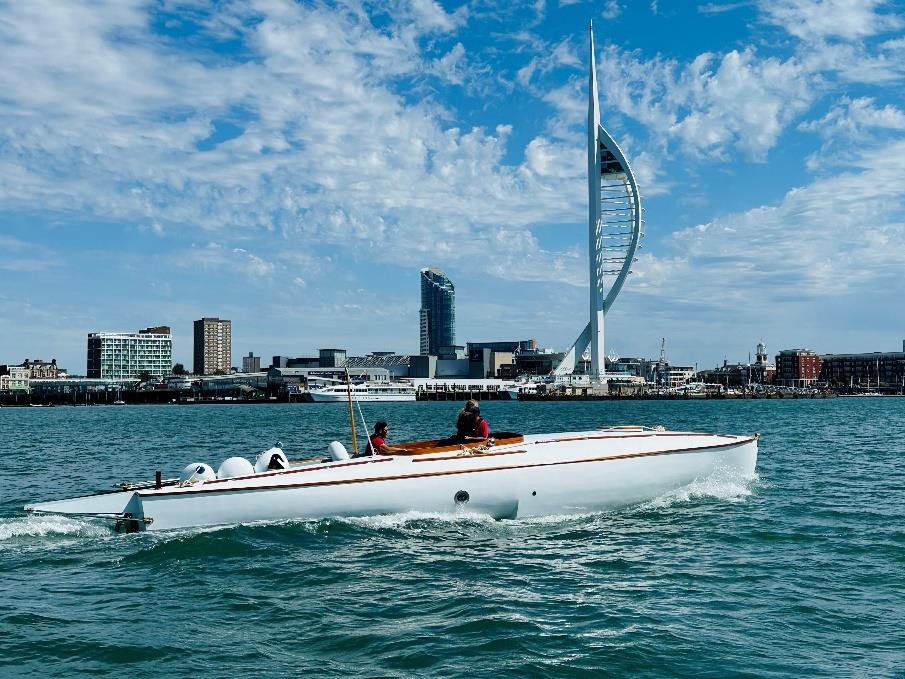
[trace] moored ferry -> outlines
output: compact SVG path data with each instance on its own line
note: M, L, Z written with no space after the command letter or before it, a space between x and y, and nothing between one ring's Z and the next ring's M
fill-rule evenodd
M350 396L353 400L362 402L387 401L412 401L416 400L415 388L410 384L401 382L382 383L378 382L368 382L360 384L336 384L320 388L310 389L308 393L314 402L346 402Z

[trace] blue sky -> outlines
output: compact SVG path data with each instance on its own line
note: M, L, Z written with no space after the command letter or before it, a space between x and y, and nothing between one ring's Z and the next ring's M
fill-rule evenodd
M325 346L416 353L418 345L419 268L441 266L457 285L458 341L537 338L541 345L565 350L587 321L586 186L587 22L594 20L603 124L621 144L638 176L646 211L646 245L607 321L607 349L622 355L656 355L663 336L672 362L709 366L746 358L762 337L771 351L804 345L822 352L899 350L905 337L905 7L880 0L623 1L510 3L403 0L362 4L279 0L52 2L0 2L0 309L0 363L54 357L73 372L84 372L86 333L169 324L174 330L174 360L191 363L191 321L204 315L232 318L234 363L245 353L308 355Z

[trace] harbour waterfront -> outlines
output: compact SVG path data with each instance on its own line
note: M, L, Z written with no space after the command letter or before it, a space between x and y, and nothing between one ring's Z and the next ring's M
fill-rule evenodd
M250 455L280 440L291 458L321 455L332 438L349 439L342 405L252 407L246 406L1 409L0 427L6 435L0 471L0 629L0 674L42 676L87 673L256 675L379 676L588 676L601 674L647 676L905 676L905 613L904 402L900 399L486 403L481 410L495 429L535 433L627 424L762 435L756 482L716 476L643 505L596 515L496 522L478 517L412 515L243 526L152 535L114 535L98 524L54 517L24 517L20 508L27 502L102 488L116 481L151 479L156 468L171 476L192 460L217 464L228 455ZM452 403L362 404L366 417L390 421L390 443L449 432L456 413Z

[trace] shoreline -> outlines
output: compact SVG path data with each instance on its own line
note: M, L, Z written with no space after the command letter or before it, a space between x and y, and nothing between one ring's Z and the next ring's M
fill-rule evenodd
M807 394L789 394L745 395L741 394L697 396L675 395L573 395L567 394L545 395L524 395L518 399L501 398L466 392L460 394L449 393L438 399L434 393L431 398L418 399L413 402L456 402L465 398L477 397L481 401L526 402L572 402L605 401L625 402L632 401L721 401L750 400L822 400L840 398L864 398L864 395L827 393ZM0 402L0 408L102 407L117 407L143 405L177 406L236 405L280 405L291 404L314 405L327 405L302 398L248 399L174 399L167 400L151 398L129 400L124 403L116 403L102 400L73 402L69 400L46 399L22 402ZM901 398L904 394L878 394L870 397ZM387 401L386 403L402 403Z

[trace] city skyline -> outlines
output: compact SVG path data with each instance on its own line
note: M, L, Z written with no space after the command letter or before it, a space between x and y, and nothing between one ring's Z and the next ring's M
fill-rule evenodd
M0 42L14 68L0 72L0 300L6 316L0 351L6 362L42 356L78 372L88 331L137 329L158 322L173 325L174 362L192 365L191 320L210 315L233 319L235 353L292 354L322 346L417 353L418 305L413 273L427 264L441 268L457 283L457 335L464 341L504 340L528 334L562 352L587 315L585 139L587 20L595 20L601 116L637 174L646 209L647 240L607 325L607 352L655 357L662 336L679 362L703 366L744 359L760 337L774 350L804 345L824 354L896 349L901 343L905 226L902 175L905 152L905 39L900 5L876 0L824 3L784 0L744 3L543 3L512 9L426 1L352 9L278 1L266 5L26 3L4 8Z

